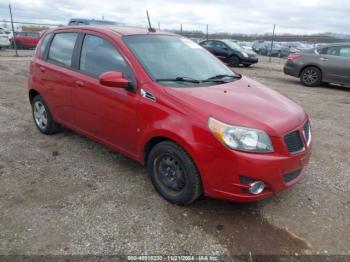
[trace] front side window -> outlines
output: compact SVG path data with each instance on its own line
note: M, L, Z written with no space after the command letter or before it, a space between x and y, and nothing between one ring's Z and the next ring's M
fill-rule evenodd
M192 82L202 83L206 80L215 76L222 75L228 75L232 78L238 76L234 73L221 62L199 45L186 38L169 35L132 35L123 37L124 41L137 58L152 79L159 82L165 82L161 79L170 79L183 78L192 79ZM186 83L178 81L167 81L165 85L170 86L195 86L195 83Z
M80 65L80 70L94 77L98 77L102 74L109 71L115 71L122 72L127 79L132 80L133 76L129 67L117 49L108 41L100 37L91 35L86 35L83 44L81 52Z
M347 47L342 47L340 50L340 56L345 57L350 57L350 46L345 46Z
M207 47L213 47L214 46L214 42L210 40L208 41L206 41L201 44L202 46Z
M228 46L234 50L238 50L238 51L242 49L243 48L236 43L232 41L225 41L225 42Z
M54 36L54 37L51 44L48 57L48 60L65 66L71 66L72 57L73 51L77 37L77 33L59 33Z

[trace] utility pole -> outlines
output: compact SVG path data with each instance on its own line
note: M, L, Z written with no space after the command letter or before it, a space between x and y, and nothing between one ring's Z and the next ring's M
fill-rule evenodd
M273 46L274 42L275 34L275 25L274 23L273 30L272 38L270 52L269 59L269 63L271 63L271 59Z
M158 22L158 28L160 32L160 22Z
M209 38L209 26L207 23L206 28L206 40L210 39Z
M180 25L180 30L181 34L183 32L183 28L181 23Z
M14 26L12 13L11 6L9 3L9 7L11 22L12 32L13 36L12 38L13 44L15 51L15 56L18 56L18 52L16 43L15 39L15 35Z

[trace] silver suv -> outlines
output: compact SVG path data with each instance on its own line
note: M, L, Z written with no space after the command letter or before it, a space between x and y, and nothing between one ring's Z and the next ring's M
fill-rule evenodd
M323 83L333 83L343 85L350 85L350 43L343 43L339 44L333 44L320 46L314 49L307 50L300 53L295 53L290 55L284 67L284 72L285 74L300 78L301 83L306 86L318 86Z

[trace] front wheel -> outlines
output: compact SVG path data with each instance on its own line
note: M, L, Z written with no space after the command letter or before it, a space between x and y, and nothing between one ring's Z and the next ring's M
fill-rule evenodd
M322 74L320 70L318 68L314 67L307 67L301 72L300 76L300 80L303 85L311 87L318 86L321 84L322 78Z
M236 56L232 56L229 60L229 65L235 67L239 66L240 62L240 59Z
M39 131L45 134L54 134L56 131L57 133L58 125L53 119L48 107L41 96L37 95L38 96L35 96L32 102L32 111L33 119L37 128L39 129Z
M147 168L152 184L159 194L168 201L174 204L183 205L189 205L199 197L202 193L202 186L199 173L191 157L178 145L172 142L167 141L157 144L151 151L147 160Z

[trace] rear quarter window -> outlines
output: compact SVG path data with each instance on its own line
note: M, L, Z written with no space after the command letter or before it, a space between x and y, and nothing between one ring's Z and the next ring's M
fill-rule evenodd
M39 56L41 59L45 59L44 55L45 53L45 51L51 38L53 34L51 33L47 34L43 37L43 38L39 47L39 54L40 52Z
M70 67L71 65L73 52L77 37L78 33L57 33L54 37L51 44L48 56L48 60L50 61L61 65Z

